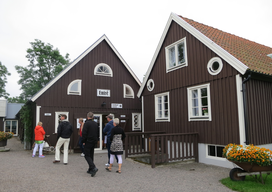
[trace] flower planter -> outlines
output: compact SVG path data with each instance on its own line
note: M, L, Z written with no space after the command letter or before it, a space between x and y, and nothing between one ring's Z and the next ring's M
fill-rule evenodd
M0 141L0 147L5 147L7 144L7 140L4 140Z
M236 165L240 167L244 170L248 172L257 172L268 171L272 171L272 165L270 166L260 166L256 164L253 164L245 162L240 162L230 161L232 162L236 164Z

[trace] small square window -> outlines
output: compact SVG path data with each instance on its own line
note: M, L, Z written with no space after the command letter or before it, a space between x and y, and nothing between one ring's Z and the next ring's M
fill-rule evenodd
M208 156L219 157L223 157L223 151L224 147L223 146L209 145L208 146Z

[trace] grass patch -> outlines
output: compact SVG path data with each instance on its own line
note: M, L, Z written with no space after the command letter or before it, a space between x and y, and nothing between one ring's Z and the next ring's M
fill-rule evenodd
M264 185L259 182L258 182L251 176L246 176L244 181L232 181L229 177L224 179L220 180L221 183L227 187L235 191L244 192L272 192L272 175L268 175L266 179ZM262 174L263 178L265 178L266 176L266 174ZM259 179L259 174L258 177Z

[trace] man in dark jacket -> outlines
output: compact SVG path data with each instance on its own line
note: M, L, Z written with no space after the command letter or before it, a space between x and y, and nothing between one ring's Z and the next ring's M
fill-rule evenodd
M97 143L99 135L99 128L96 122L93 121L93 113L91 112L90 111L87 115L87 119L85 123L84 124L82 132L82 142L84 146L84 148L85 158L89 166L87 173L91 174L92 177L95 176L95 175L98 170L95 166L94 161L94 149Z
M68 161L68 150L71 134L72 136L73 130L72 126L67 120L67 116L64 114L62 114L60 118L61 121L58 127L57 132L57 136L58 140L56 145L55 160L54 159L53 163L59 163L60 161L60 148L64 143L64 154L63 161L64 165L67 165Z

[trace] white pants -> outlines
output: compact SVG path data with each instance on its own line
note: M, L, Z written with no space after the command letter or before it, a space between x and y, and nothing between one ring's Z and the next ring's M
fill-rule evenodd
M35 155L38 148L39 146L39 156L42 156L42 152L44 143L39 144L35 143L35 146L33 150L33 155Z
M111 154L110 155L110 164L113 164L115 155ZM117 155L118 160L118 164L122 164L122 155Z
M71 138L64 138L60 137L57 142L56 147L55 156L55 160L60 161L60 148L64 143L64 152L63 163L68 163L68 150L70 139Z

